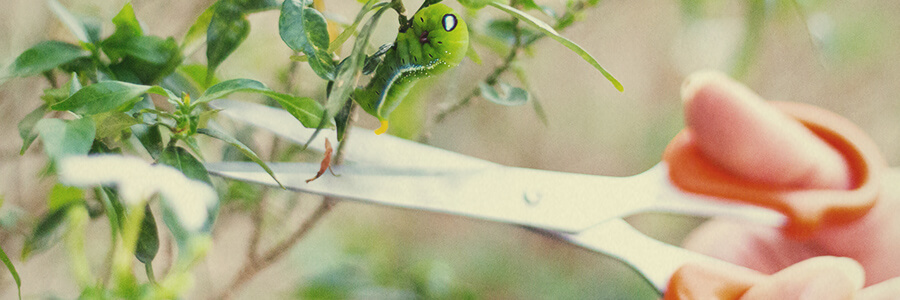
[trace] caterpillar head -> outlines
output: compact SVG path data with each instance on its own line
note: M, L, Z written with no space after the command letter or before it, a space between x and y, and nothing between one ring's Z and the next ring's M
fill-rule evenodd
M413 35L422 46L424 51L423 56L430 56L422 58L428 60L435 59L439 59L446 63L451 67L458 65L465 56L468 49L468 44L469 40L467 26L460 16L449 7L443 4L438 3L429 6L420 10L413 16L411 30Z

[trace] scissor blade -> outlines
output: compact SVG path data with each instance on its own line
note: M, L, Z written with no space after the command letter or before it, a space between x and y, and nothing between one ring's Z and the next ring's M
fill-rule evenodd
M660 293L664 293L673 274L684 265L690 263L701 263L707 265L729 265L729 263L659 241L643 234L621 219L616 219L604 223L577 234L558 234L558 237L577 245L614 257L628 265L643 275Z
M334 168L339 177L327 174L311 182L306 182L319 168L319 164L303 163L269 163L275 175L287 188L298 191L393 206L458 215L493 221L524 225L544 229L571 233L583 230L609 219L627 215L647 205L647 199L655 199L655 187L638 187L628 178L603 177L499 166L474 167L422 168L390 166L375 166L367 164L342 165ZM207 169L215 175L238 180L276 186L271 177L256 164L247 162L206 163Z
M345 148L345 158L350 161L381 165L388 165L400 167L425 167L429 168L454 167L473 167L495 165L490 162L387 135L375 135L372 131L358 128L350 128L352 139ZM292 116L284 110L253 103L223 99L210 102L211 107L222 109L220 113L232 119L238 120L271 132L276 135L301 145L305 144L316 129L305 128ZM323 151L324 139L328 138L332 141L338 141L334 130L323 130L310 145L311 149Z

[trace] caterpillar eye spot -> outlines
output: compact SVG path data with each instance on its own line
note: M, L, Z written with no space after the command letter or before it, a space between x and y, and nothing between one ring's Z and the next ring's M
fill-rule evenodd
M455 29L457 25L458 21L456 16L452 14L445 14L442 18L442 24L445 31L449 32Z

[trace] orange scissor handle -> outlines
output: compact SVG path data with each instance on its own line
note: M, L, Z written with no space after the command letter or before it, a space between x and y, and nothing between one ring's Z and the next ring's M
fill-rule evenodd
M728 265L686 264L677 270L670 280L664 296L664 300L725 299L738 299L752 287L765 279L767 275L757 271L734 265Z
M881 189L880 177L887 164L872 140L850 121L829 111L810 105L788 102L769 102L774 106L800 122L844 156L851 172L852 188L847 190L801 189L774 186L741 178L724 170L707 159L699 150L694 142L690 128L683 130L670 143L665 151L663 159L669 166L669 175L674 185L685 191L768 208L784 213L790 219L784 231L797 238L808 238L820 228L845 224L861 218L873 207Z

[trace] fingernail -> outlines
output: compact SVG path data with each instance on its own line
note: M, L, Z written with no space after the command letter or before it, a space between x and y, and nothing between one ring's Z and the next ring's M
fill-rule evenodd
M710 70L694 72L686 78L682 84L681 89L681 99L683 103L686 103L692 101L700 90L711 82L724 80L728 81L732 80L726 75L718 71Z

